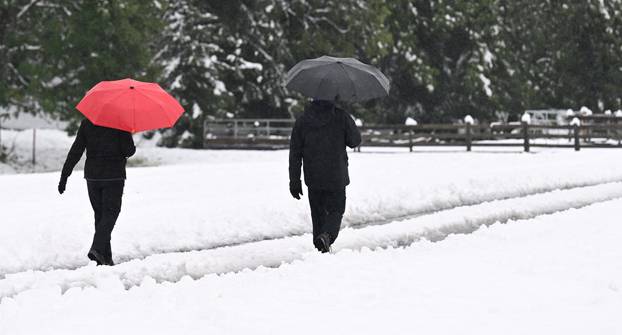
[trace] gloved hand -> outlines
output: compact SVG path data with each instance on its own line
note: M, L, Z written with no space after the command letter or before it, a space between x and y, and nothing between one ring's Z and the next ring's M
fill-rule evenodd
M61 177L61 178L58 185L58 190L59 194L63 194L66 188L67 178L65 177Z
M300 200L300 196L303 195L302 186L301 181L299 180L297 181L290 181L290 192L291 194L295 199Z

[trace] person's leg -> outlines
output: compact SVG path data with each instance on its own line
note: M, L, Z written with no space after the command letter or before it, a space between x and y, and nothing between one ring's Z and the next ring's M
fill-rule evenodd
M326 192L324 200L326 213L323 230L330 235L331 243L334 243L338 236L340 230L342 218L345 211L346 199L346 193L344 188L343 190Z
M87 181L87 186L89 198L92 208L94 212L94 225L95 231L92 244L91 249L95 248L96 241L98 228L100 224L102 216L102 192L101 183L91 181Z
M322 204L322 191L318 190L308 189L308 195L311 213L313 232L313 239L315 247L318 248L316 241L317 237L322 233L323 221L324 221L325 211Z
M123 191L124 187L124 181L108 181L103 188L102 197L102 216L97 234L98 236L96 249L101 251L108 261L112 261L112 255L110 241L112 232L121 209Z

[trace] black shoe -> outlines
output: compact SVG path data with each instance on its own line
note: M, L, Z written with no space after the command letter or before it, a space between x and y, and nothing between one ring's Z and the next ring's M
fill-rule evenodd
M330 240L330 236L326 233L322 233L315 239L314 243L316 247L320 252L324 253L328 253L332 250L330 250L331 245Z
M107 265L107 262L104 256L100 254L97 250L93 249L91 249L88 253L87 257L91 260L96 262L98 266L99 265Z

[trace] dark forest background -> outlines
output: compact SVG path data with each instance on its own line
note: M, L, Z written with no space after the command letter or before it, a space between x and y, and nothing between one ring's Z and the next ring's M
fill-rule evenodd
M173 1L151 0L0 0L0 109L13 113L43 113L74 122L82 116L73 108L88 89L99 81L131 77L139 80L156 81L180 100L186 112L174 130L167 132L169 145L200 146L204 118L229 116L254 118L293 117L301 111L306 99L282 88L284 73L299 60L327 55L357 58L378 67L392 80L392 90L389 98L351 107L352 112L367 123L403 123L408 116L420 122L453 122L469 114L483 122L517 118L525 109L588 107L597 112L621 108L622 66L622 1L606 0L435 0L187 0ZM196 136L181 137L187 130Z

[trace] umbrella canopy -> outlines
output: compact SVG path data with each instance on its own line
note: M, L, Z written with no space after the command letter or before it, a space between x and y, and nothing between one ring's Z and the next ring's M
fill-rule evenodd
M156 83L141 82L129 78L121 80L100 82L87 92L76 108L88 118L95 125L118 129L133 133L155 129L172 127L184 111L178 101L166 92Z
M287 74L285 86L289 89L294 90L314 99L334 101L337 96L341 100L354 102L367 100L387 96L390 88L390 83L388 79L381 71L374 67L363 63L353 58L340 58L324 56L314 59L304 60L295 65Z

